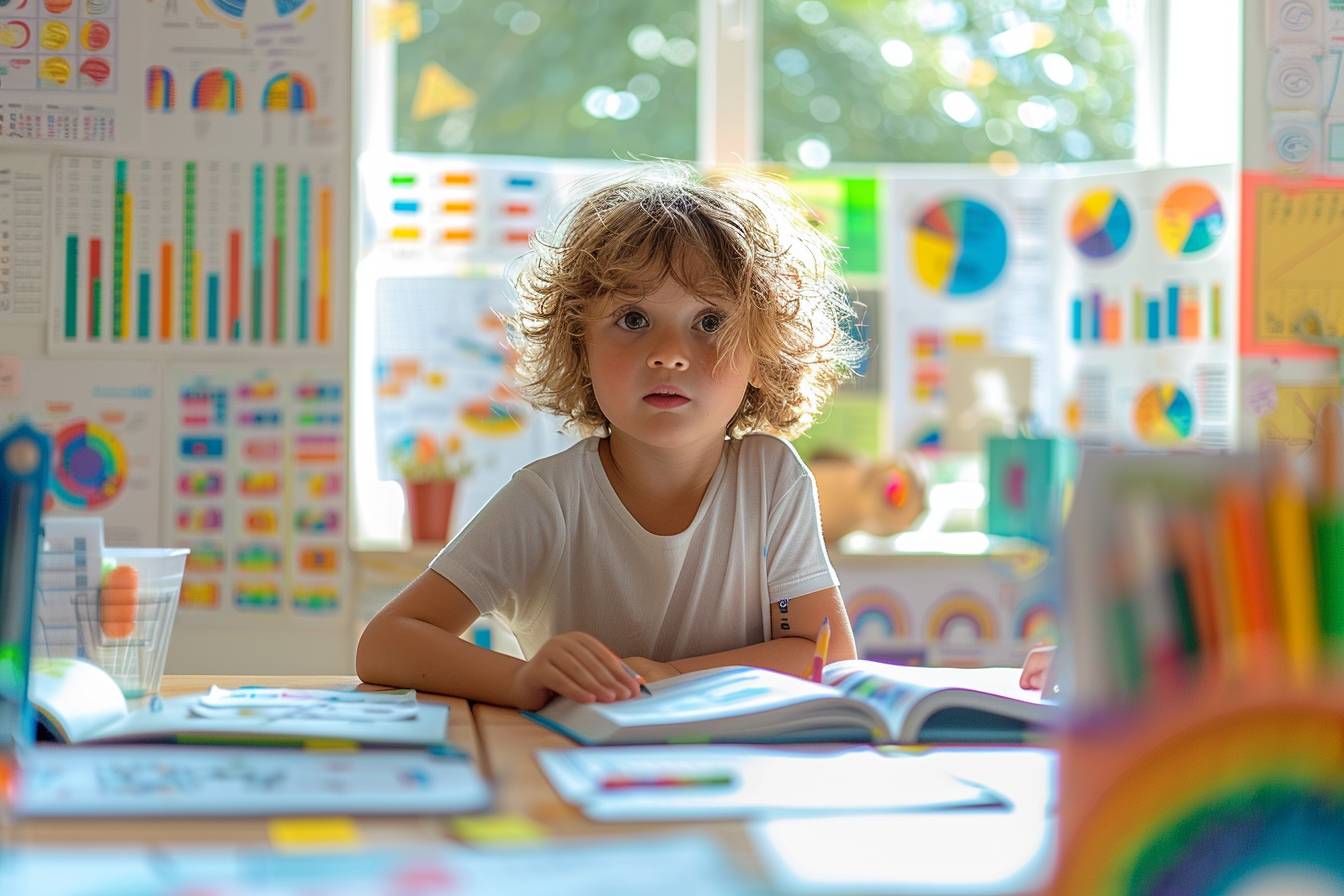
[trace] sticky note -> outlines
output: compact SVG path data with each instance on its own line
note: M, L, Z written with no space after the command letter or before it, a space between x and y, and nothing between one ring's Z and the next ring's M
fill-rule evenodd
M358 829L353 819L341 817L316 817L312 818L276 818L268 824L268 833L271 844L280 850L319 850L349 848L359 843Z
M521 843L537 842L546 839L545 829L532 820L522 815L486 815L484 816L465 816L454 819L452 829L454 835L464 842L478 844Z

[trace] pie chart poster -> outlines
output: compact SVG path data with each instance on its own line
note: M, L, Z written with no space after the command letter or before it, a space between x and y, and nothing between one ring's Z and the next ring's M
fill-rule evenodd
M161 378L157 364L100 361L95 365L46 360L10 359L17 368L6 381L7 389L0 393L0 430L18 418L27 418L53 440L53 473L43 514L103 517L105 543L118 546L153 546L159 544L160 492L158 482L161 440Z
M888 384L893 400L896 445L903 447L936 445L945 412L943 389L950 357L954 352L983 350L1028 355L1034 360L1033 402L1045 402L1054 366L1050 286L1053 249L1047 242L1052 180L1024 175L1007 178L982 169L935 178L900 179L891 183L888 256L891 273L889 321L882 351L889 360Z

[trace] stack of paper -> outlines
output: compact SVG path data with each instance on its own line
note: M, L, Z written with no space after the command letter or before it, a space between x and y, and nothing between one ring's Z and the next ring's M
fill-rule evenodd
M75 658L81 656L75 607L77 601L92 604L96 599L101 572L103 545L103 522L101 518L45 517L42 521L44 539L39 559L32 643L32 657Z

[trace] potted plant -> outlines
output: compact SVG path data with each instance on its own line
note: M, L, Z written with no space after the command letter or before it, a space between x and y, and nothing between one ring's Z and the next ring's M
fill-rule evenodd
M457 480L469 474L473 465L464 454L461 437L454 433L440 439L429 433L420 432L406 435L396 441L392 447L390 459L402 480L412 541L443 542L447 536Z

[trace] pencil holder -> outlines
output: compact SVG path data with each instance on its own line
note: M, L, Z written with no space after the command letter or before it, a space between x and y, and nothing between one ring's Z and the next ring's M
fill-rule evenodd
M175 616L188 548L107 548L108 569L99 588L94 592L76 597L75 606L81 653L103 669L118 683L127 699L157 694L162 675Z

